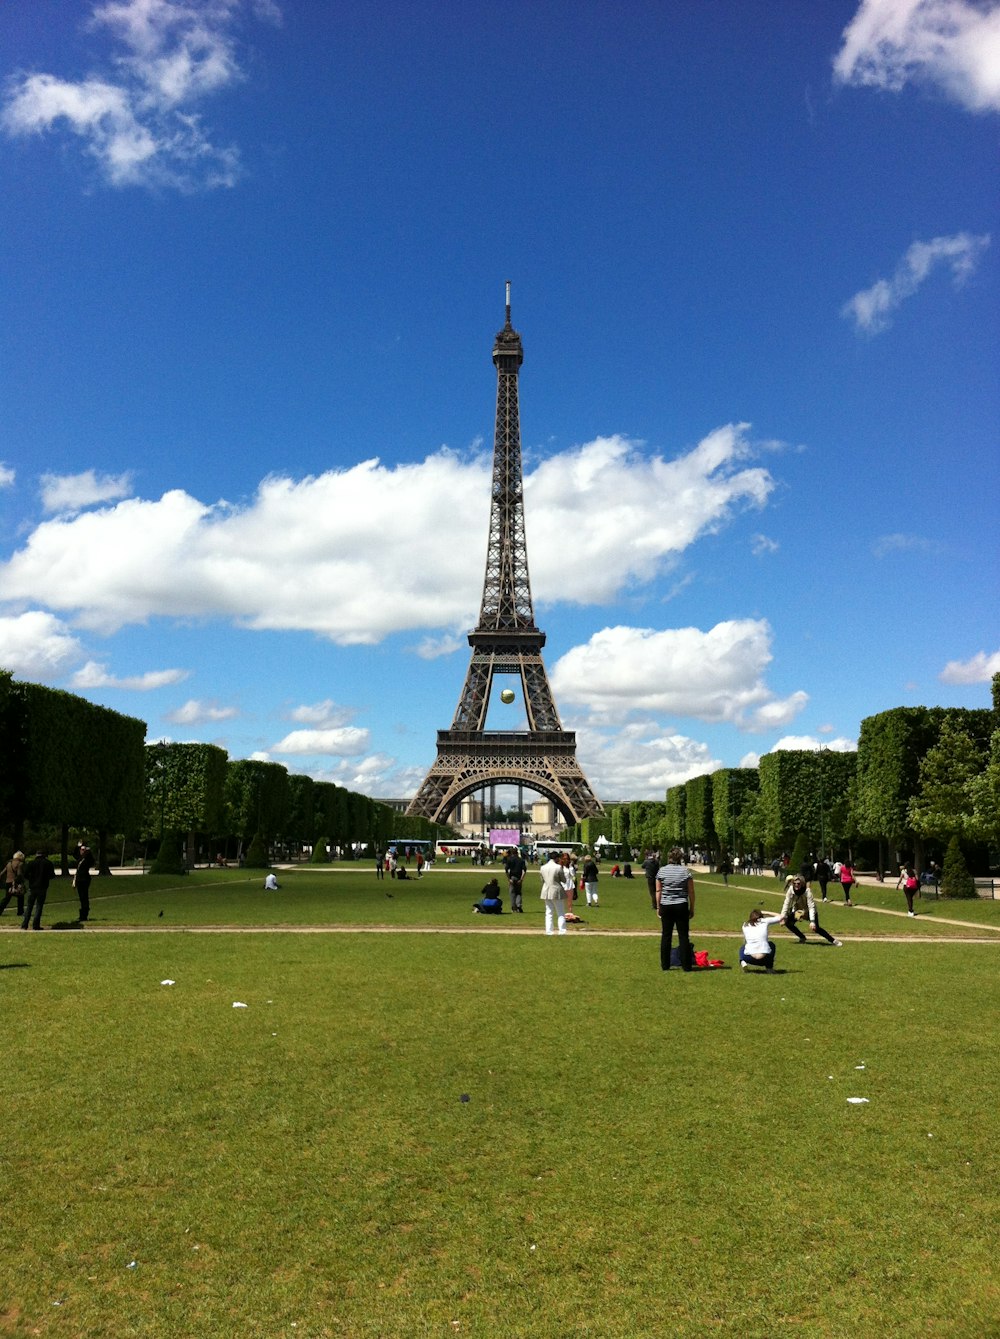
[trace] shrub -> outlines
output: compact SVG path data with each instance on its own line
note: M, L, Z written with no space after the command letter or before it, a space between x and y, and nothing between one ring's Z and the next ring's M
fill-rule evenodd
M150 868L150 872L156 874L183 875L188 872L184 861L180 836L175 832L168 831L162 838L159 850Z
M975 881L968 869L958 837L954 835L949 842L944 859L940 891L942 897L955 899L962 898L973 898L977 897Z
M270 863L266 846L260 834L255 834L252 839L245 858L245 865L249 868L268 868Z
M327 852L327 838L318 838L314 845L312 855L310 859L310 864L325 864L329 862L329 858Z
M800 831L797 835L789 862L788 873L798 874L803 864L808 858L810 854L810 848L809 841L806 835Z

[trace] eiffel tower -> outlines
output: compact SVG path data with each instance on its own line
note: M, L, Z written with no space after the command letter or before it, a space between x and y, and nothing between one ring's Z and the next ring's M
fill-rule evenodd
M534 622L526 549L518 397L518 373L524 357L520 335L511 326L510 282L506 286L506 322L496 337L492 356L498 379L490 522L482 603L477 627L469 635L472 657L451 728L437 733L437 758L406 812L444 824L463 798L487 786L519 782L549 799L569 825L603 811L576 759L576 732L563 731L541 655L546 638ZM486 733L484 728L494 675L520 675L529 729Z

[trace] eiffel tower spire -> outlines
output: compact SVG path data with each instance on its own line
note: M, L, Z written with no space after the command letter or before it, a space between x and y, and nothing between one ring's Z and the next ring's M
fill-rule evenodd
M450 731L438 731L438 758L407 811L443 823L462 798L487 784L522 783L551 799L569 824L602 810L575 758L575 734L562 729L541 654L546 635L535 626L526 548L517 378L524 358L521 337L511 324L510 282L506 286L506 321L495 340L492 357L497 370L497 393L490 520L483 593L478 624L469 635L472 657ZM494 674L519 675L528 722L528 731L484 732Z

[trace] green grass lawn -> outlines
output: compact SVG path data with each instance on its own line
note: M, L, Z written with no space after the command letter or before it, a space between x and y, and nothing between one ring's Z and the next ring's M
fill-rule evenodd
M0 1334L58 1336L550 1336L999 1335L997 947L919 942L922 922L875 916L915 942L797 948L779 931L778 974L659 973L656 939L588 935L599 915L621 929L651 926L644 884L602 886L604 906L571 938L545 941L535 896L511 937L469 913L483 873L436 874L414 889L357 872L294 872L269 903L248 874L213 879L95 881L96 924L231 924L468 926L472 934L2 934L0 972L7 1062L1 1071L3 1204L0 1213ZM705 883L695 926L734 930L754 899ZM70 911L57 889L48 922ZM711 946L732 963L737 940Z
M96 878L91 887L92 923L95 927L156 925L163 928L227 925L244 927L309 926L472 927L488 934L497 927L493 918L476 918L470 909L488 878L498 876L505 903L501 925L529 933L541 929L538 873L532 869L525 882L523 917L506 914L506 886L502 870L439 867L419 880L378 880L368 864L279 871L280 892L264 893L262 872L232 869L197 871L181 878L148 875ZM852 934L963 937L968 923L993 927L1000 937L1000 902L920 900L915 920L905 917L905 899L890 886L860 888L853 911L837 900L820 907L822 924L841 939ZM719 876L698 876L695 930L732 933L739 943L739 927L754 904L774 912L781 907L783 885L771 878L731 878L727 888ZM594 929L658 931L643 878L613 880L600 880L601 907L589 911L579 897L576 909L586 923L580 934ZM52 886L43 923L68 926L75 917L78 903L68 880L59 880Z

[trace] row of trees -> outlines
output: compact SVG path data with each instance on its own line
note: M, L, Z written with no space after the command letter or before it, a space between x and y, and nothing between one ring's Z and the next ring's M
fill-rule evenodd
M406 817L384 804L340 786L293 774L277 763L230 759L223 749L207 744L145 744L146 722L110 710L63 691L14 680L9 672L0 671L0 742L4 764L0 772L0 823L13 846L23 846L26 829L60 831L62 869L67 869L69 830L96 835L99 866L108 870L108 842L111 835L158 841L181 835L191 863L201 842L217 849L247 850L255 837L264 851L278 843L289 849L330 844L352 854L356 845L384 846L389 837L435 839L451 832L423 819Z
M55 827L61 834L61 857L64 870L68 862L68 835L70 827L97 833L97 855L102 868L106 867L106 849L109 833L139 833L143 815L145 722L95 705L72 694L28 683L15 682L9 672L0 670L0 746L3 752L3 766L0 770L0 806L3 822L15 845L21 846L26 825Z
M700 849L711 855L789 852L800 838L809 850L856 856L858 845L868 842L880 872L904 857L923 867L929 842L938 855L953 837L959 839L973 861L983 868L989 865L989 848L1000 846L1000 674L993 678L993 708L976 710L903 706L862 720L857 752L781 751L763 756L757 768L722 769L668 789L664 802L633 802L610 807L606 814L566 830L565 838L592 843L599 834L642 850L676 845Z
M450 830L423 819L404 816L388 805L331 783L316 781L306 775L291 775L281 764L255 760L230 760L224 749L208 744L160 744L147 745L143 836L157 838L183 833L188 864L194 862L199 842L207 842L212 849L238 855L246 850L250 863L262 863L271 847L282 846L289 853L311 846L325 859L327 843L352 859L357 845L383 849L390 838L435 840L450 835Z

